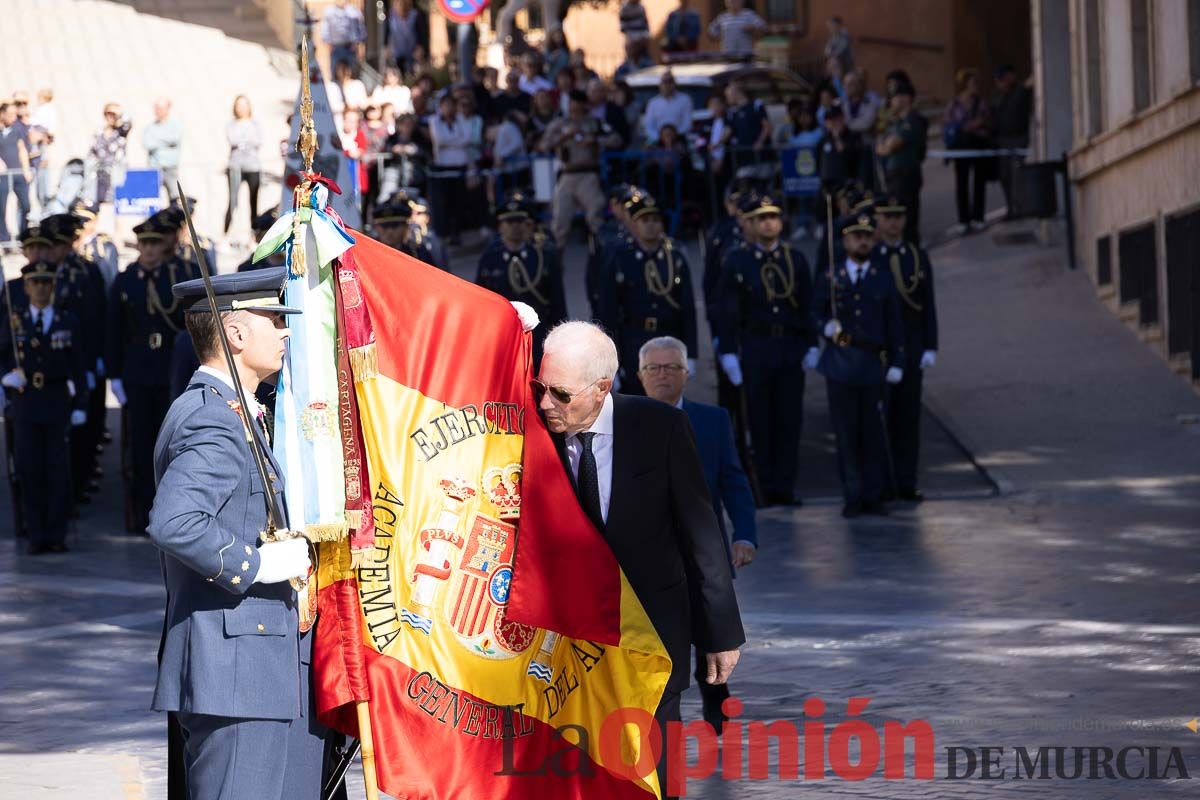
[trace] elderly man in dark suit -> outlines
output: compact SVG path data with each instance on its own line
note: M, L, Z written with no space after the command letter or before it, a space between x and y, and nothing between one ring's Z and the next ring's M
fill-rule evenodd
M277 267L214 277L220 319L212 319L200 280L173 286L201 365L165 417L153 454L157 491L147 532L161 552L163 576L169 598L153 709L176 714L182 729L189 794L191 798L316 799L320 792L325 729L315 720L309 685L311 634L300 635L296 594L287 581L307 575L310 565L306 540L263 541L270 517L283 529L287 524L287 510L277 503L269 512L263 485L246 441L253 434L267 459L277 498L283 497L254 390L281 367L288 333L280 315L293 312L278 301L286 269ZM240 404L221 346L220 335L227 337L248 408Z
M656 715L661 725L680 719L680 694L689 686L690 646L694 643L706 653L705 681L715 685L725 684L736 664L745 638L732 582L728 556L686 413L653 399L611 394L618 363L616 346L598 325L574 320L556 326L546 338L539 377L534 384L542 415L552 433L583 508L606 539L671 658L673 667ZM664 759L659 766L660 779L665 780Z
M688 352L683 342L673 337L666 336L648 340L639 351L639 377L649 397L681 409L686 413L693 429L706 480L732 569L747 566L754 560L757 549L755 502L748 478L741 465L735 445L733 427L729 413L721 407L696 402L683 396L689 377L687 366ZM703 717L720 733L725 718L720 705L730 694L728 684L712 685L705 682L706 654L697 646L695 675L703 700ZM733 529L732 538L727 534L724 511L729 513Z

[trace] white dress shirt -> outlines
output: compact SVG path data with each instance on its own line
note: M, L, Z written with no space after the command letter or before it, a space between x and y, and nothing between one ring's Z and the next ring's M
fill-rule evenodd
M592 452L596 461L600 504L603 520L607 522L612 489L613 435L613 400L611 394L606 396L600 414L588 430L596 434L592 441ZM577 483L582 452L582 442L578 435L574 434L567 437L565 443L572 474Z
M869 266L865 263L860 265L850 259L846 259L845 266L852 284L855 285Z
M39 309L31 305L30 310L36 323L40 333L46 334L53 322L54 316L54 309L52 305L47 305L45 308Z

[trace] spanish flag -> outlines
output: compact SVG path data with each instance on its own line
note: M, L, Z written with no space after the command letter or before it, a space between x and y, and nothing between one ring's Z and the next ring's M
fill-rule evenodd
M646 730L670 675L670 658L606 543L582 512L531 394L531 339L505 299L361 236L337 266L341 332L349 356L371 491L376 543L363 562L352 562L347 542L322 543L318 574L320 618L314 656L319 715L332 727L357 736L353 702L369 698L380 789L397 797L427 800L438 798L649 798L660 793Z

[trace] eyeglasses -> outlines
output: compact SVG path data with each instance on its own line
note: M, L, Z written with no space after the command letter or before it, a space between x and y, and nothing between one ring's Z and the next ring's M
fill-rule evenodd
M678 364L645 364L638 370L648 375L657 375L664 372L670 375L675 375L685 370L685 366Z
M603 379L598 379L577 391L573 393L560 386L550 386L538 379L532 379L530 384L535 394L536 399L540 402L541 398L548 392L555 400L564 405L571 403L574 397L579 395Z

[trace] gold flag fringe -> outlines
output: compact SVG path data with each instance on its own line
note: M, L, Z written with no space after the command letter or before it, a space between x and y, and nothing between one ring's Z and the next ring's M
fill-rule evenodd
M354 530L362 526L362 520L363 512L358 509L353 510L348 510L345 512L349 529Z
M310 524L305 525L304 534L312 542L339 541L346 539L349 533L349 527L347 523L332 523Z
M374 548L369 548L358 550L350 550L351 558L351 569L356 570L364 568L368 566L370 559L374 552Z
M360 382L377 377L378 373L378 366L376 344L372 342L366 345L348 350L348 354L355 382Z

